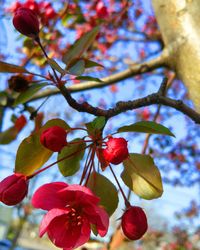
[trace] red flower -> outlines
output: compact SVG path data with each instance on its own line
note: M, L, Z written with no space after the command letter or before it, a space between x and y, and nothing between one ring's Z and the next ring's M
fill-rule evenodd
M136 206L132 206L126 210L122 217L122 224L121 222L122 229L125 235L125 236L131 240L137 240L141 238L145 233L147 230L148 226L147 222L147 218L142 208Z
M70 250L75 248L83 244L89 240L91 231L91 225L95 226L98 233L102 237L106 235L108 228L109 218L105 210L98 206L99 198L92 193L88 188L78 185L69 185L65 183L61 182L55 182L53 183L45 184L38 189L33 196L32 203L35 208L40 208L48 211L44 217L40 226L40 237L47 233L50 239L56 246L64 249L65 250Z
M43 131L40 137L40 141L42 145L51 150L55 152L59 152L63 147L67 145L66 138L67 133L65 129L59 126L53 126Z
M106 142L107 148L103 149L103 155L106 161L110 162L111 163L116 165L122 162L127 158L129 154L127 146L127 141L123 138L108 138L110 139Z
M16 29L22 34L29 37L35 38L38 36L39 30L39 23L37 15L34 11L28 8L23 7L19 7L15 12L13 20L13 24Z
M0 182L0 201L9 206L15 205L22 201L27 194L28 190L28 182L27 177L22 174L19 174L17 173L7 177Z

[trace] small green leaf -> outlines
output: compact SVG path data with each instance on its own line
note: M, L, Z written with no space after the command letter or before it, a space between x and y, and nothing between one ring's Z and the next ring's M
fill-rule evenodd
M0 133L0 144L8 144L12 142L14 140L15 140L19 132L18 129L13 126L14 127L11 127L8 129Z
M87 129L89 134L92 135L96 134L97 133L101 132L102 128L105 126L106 122L106 120L104 116L101 116L96 118L91 122L85 124L85 125Z
M53 152L44 147L40 142L40 136L43 130L56 125L61 127L67 130L70 127L63 120L59 119L52 119L47 122L38 132L32 134L28 137L23 140L20 145L17 151L16 159L15 164L15 172L24 174L25 175L29 175L33 174L36 170L43 166L43 165L50 157L53 153Z
M63 61L66 65L68 69L68 66L71 62L72 60L80 58L83 54L92 44L94 42L95 38L99 31L99 27L95 27L95 28L85 34L79 39L74 43L74 44L67 52L63 57Z
M0 72L11 73L29 73L29 71L27 71L24 67L15 65L13 64L11 64L0 61Z
M5 91L1 91L3 92L0 92L0 104L1 106L5 106L7 104L8 96L6 92Z
M175 136L169 129L162 125L152 121L143 121L132 124L133 125L124 126L118 129L117 132L121 133L122 132L138 132L142 133L157 134L167 135L175 137Z
M63 148L61 152L58 155L58 160L62 159L63 157L70 156L72 156L58 163L58 166L60 171L63 176L71 176L73 175L79 170L80 166L80 162L84 155L86 144L80 139L76 139L72 141L72 143L76 142L80 142L81 143L73 144L69 144Z
M41 83L39 84L34 84L30 86L27 90L19 94L17 98L15 99L14 106L16 106L20 104L22 104L26 102L30 99L31 99L31 97L39 91L39 90L48 85L47 83Z
M88 187L92 190L94 194L100 198L100 202L99 204L104 207L107 212L110 216L113 214L116 209L118 205L119 200L118 197L118 193L116 188L112 182L104 176L96 172L93 172L90 176L88 183Z
M49 58L47 59L48 63L52 66L51 67L63 75L65 75L67 72L65 70L60 67L60 65L54 60Z
M85 68L98 67L104 67L104 66L96 62L86 59L84 59L85 63Z
M78 80L91 81L100 82L104 82L98 78L93 77L89 76L79 76L74 79Z
M71 64L69 70L68 68L68 73L72 75L76 75L79 76L83 74L85 70L85 64L84 60L76 60L76 61L71 67Z
M135 154L130 154L130 158L129 158L123 162L124 168L124 169L121 175L122 179L127 186L135 193L140 197L144 199L150 200L153 199L160 197L162 195L163 191L162 181L160 173L158 169L155 165L153 160L149 155Z

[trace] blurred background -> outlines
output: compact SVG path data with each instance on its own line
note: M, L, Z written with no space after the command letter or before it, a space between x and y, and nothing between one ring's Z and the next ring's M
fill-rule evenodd
M24 4L38 12L41 20L41 38L49 55L62 65L61 57L74 41L97 25L101 26L100 32L93 46L87 53L87 57L105 66L87 70L87 75L102 78L124 70L133 65L150 60L159 56L163 48L163 42L151 4L151 0L121 1L114 0L86 1L82 0L70 1L42 1L30 0L15 2L17 1L1 0L0 5L0 61L26 66L31 71L43 75L48 74L49 69L39 49L30 39L20 35L14 29L12 23L13 13L20 4ZM200 249L200 139L200 128L191 120L179 112L167 107L161 106L159 112L157 106L153 105L148 107L126 112L110 119L104 131L105 135L114 132L121 126L142 120L155 120L169 128L175 134L176 138L154 135L149 138L144 134L127 133L122 135L128 140L129 152L141 153L144 148L144 142L149 141L145 153L150 153L161 172L164 188L164 193L161 198L149 201L143 200L132 194L130 198L132 203L143 207L147 214L149 225L149 230L141 240L134 242L125 241L118 249L139 249L149 250L154 249L171 250ZM58 117L62 118L72 127L79 127L92 120L94 116L83 113L79 113L68 106L60 95L52 94L49 99L36 97L16 107L12 107L12 99L16 96L9 87L8 81L13 74L0 74L0 130L0 180L13 173L16 153L20 142L33 131L38 123L34 120L30 120L30 114L34 111L41 114L43 123L50 119ZM62 177L55 166L30 182L30 191L27 198L19 205L15 207L7 207L0 203L0 250L13 249L41 250L56 249L46 237L39 239L38 234L38 227L43 215L42 211L34 210L30 203L31 197L36 188L45 183L57 180L75 184L80 177L81 171L74 177ZM157 68L151 72L140 74L102 88L80 91L72 95L80 102L87 101L93 105L103 108L113 107L117 101L124 101L136 99L157 91L164 76L173 78L173 72L166 68ZM119 207L112 217L109 234L103 240L97 237L93 237L90 242L80 249L103 249L105 241L109 242L119 223L119 217L125 205L121 201ZM167 94L172 98L179 98L192 107L192 103L188 98L188 93L182 82L174 77ZM1 142L5 133L13 124L14 120L23 114L28 122L20 133L6 144ZM81 82L70 77L68 81L69 86L77 85ZM115 170L119 178L123 167L118 165ZM42 91L52 92L54 88L48 87ZM128 194L128 189L120 179L125 192ZM49 164L56 160L55 155L49 160ZM112 178L107 170L103 173L108 177ZM38 81L35 77L29 81Z

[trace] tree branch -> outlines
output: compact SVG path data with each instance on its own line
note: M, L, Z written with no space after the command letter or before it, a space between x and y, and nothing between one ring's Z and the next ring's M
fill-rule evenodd
M164 79L158 91L158 92L152 94L142 98L137 99L132 101L122 102L123 101L116 103L115 107L107 110L98 108L92 106L86 102L81 104L79 103L73 98L68 90L65 86L60 87L60 90L62 94L65 98L69 105L76 110L80 112L84 112L92 114L96 116L104 116L108 119L126 111L135 109L156 104L162 104L162 105L171 107L181 112L190 118L196 123L200 124L200 114L182 102L182 100L175 100L168 97L165 97L164 94L166 87L167 81L164 77Z
M111 75L107 77L100 79L104 82L95 82L91 81L78 84L68 87L67 86L67 90L71 93L74 93L82 91L84 91L96 88L100 88L108 86L116 83L134 76L145 73L166 65L166 62L169 57L169 54L166 48L165 50L163 50L162 54L154 59L138 64L134 64L129 67L129 68L125 70ZM33 101L49 96L60 94L60 91L57 89L45 90L33 96L33 98L29 100L29 102Z

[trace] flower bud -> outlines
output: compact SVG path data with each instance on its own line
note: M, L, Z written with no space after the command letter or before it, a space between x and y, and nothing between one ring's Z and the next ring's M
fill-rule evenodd
M15 75L17 76L12 76L8 81L8 85L9 89L13 90L17 92L25 92L23 91L27 90L29 83L26 78L20 75Z
M57 152L61 151L62 148L67 145L66 138L67 133L65 129L59 126L53 126L43 131L40 137L40 141L43 146L55 152Z
M22 34L29 37L35 38L38 36L39 30L39 21L36 13L32 10L28 8L22 7L16 10L14 15L13 22L14 27Z
M126 237L131 240L137 240L141 238L145 233L147 230L148 226L147 222L147 218L142 208L135 206L130 206L125 212L122 217L122 221L121 224L123 232Z
M127 158L129 154L127 146L127 141L123 138L112 138L112 137L106 142L107 148L103 149L103 155L106 161L110 162L111 163L116 165L122 162Z
M28 181L26 176L22 174L15 173L15 174L9 176L4 179L0 182L0 201L9 206L15 205L19 203L24 199L27 194L28 190Z

